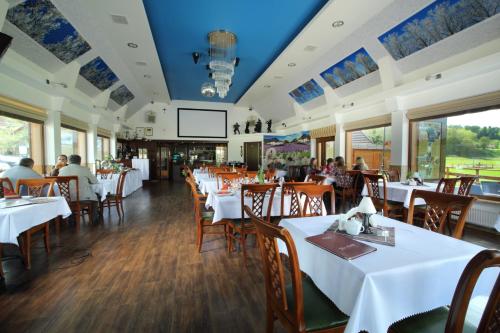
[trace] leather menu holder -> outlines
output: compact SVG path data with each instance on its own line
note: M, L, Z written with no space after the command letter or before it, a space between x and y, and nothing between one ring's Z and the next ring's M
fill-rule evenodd
M365 244L340 234L328 231L322 234L305 238L305 240L335 255L347 260L351 260L375 251L377 250L376 248Z

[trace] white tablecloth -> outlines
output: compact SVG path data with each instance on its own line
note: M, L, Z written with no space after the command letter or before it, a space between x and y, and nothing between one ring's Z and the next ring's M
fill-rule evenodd
M405 317L450 304L459 278L468 261L484 248L479 246L377 215L376 218L381 226L396 226L396 246L392 247L370 243L366 244L376 247L377 251L350 261L342 259L308 242L304 238L323 233L334 221L334 216L290 219L283 219L279 224L289 230L296 245L301 270L309 275L320 290L337 305L339 309L350 316L345 333L365 330L372 332L385 332L392 323ZM483 273L475 290L476 295L489 295L500 269L493 268ZM286 253L286 249L280 241L280 252Z
M132 167L136 169L139 169L141 173L142 180L149 180L149 159L132 159Z
M142 187L142 176L140 170L130 170L127 174L125 179L123 191L123 197L126 197L138 189ZM116 194L116 191L119 178L119 174L113 174L111 179L98 179L99 183L103 184L103 192L105 193Z
M34 204L16 207L0 209L0 243L9 243L18 245L17 238L21 233L40 224L44 223L58 216L62 216L65 218L71 215L71 211L66 201L63 197L54 197L54 201L49 203Z
M387 182L387 190L388 200L404 203L404 207L409 208L412 191L415 189L422 190L431 191L435 191L437 187L437 183L424 183L425 186L411 186L403 184L399 182ZM415 203L418 205L426 204L422 199L417 199ZM365 184L362 193L363 196L367 196L368 192ZM381 197L383 197L383 187L382 182L380 186L381 192Z

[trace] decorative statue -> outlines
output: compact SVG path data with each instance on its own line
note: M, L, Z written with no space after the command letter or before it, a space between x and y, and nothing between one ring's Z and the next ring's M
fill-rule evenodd
M239 123L237 121L233 126L233 130L235 135L237 134L241 134L239 129L240 127Z
M259 119L258 119L255 125L254 132L257 133L261 133L262 129L262 121Z
M267 133L271 133L272 131L271 126L272 128L272 121L271 119L266 122L267 126Z
M250 133L249 125L250 127L250 122L248 121L246 122L245 133L248 134Z

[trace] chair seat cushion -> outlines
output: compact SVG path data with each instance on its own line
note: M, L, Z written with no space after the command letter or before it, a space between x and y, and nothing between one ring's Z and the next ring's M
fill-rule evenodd
M202 210L201 215L204 220L207 220L212 221L214 217L214 213L216 212L212 211L203 211Z
M310 278L303 276L302 279L302 283L304 303L304 318L307 331L313 331L342 326L347 324L349 317L340 311L331 300L330 300L318 289ZM292 284L286 285L286 293L288 306L293 312L294 306L294 297Z
M393 324L390 328L389 332L398 333L440 333L444 332L449 312L449 307L441 307L433 310L406 318ZM477 327L473 327L469 322L465 321L463 333L471 333L477 331Z

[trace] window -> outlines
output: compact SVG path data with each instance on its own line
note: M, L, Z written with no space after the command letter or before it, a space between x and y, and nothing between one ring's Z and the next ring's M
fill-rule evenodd
M104 160L110 157L110 139L106 137L102 136L97 136L97 149L96 154L95 156L96 160Z
M414 120L410 122L410 170L419 172L420 176L425 179L432 179L436 180L442 177L451 177L463 175L478 175L478 182L471 188L471 194L482 195L500 195L500 120L498 116L500 109L496 109L426 120Z
M382 126L374 128L350 131L346 133L346 164L348 168L354 165L357 157L363 157L369 169L388 169L390 165L391 141L391 126Z
M75 154L80 155L82 159L82 165L86 165L87 161L86 146L86 132L81 130L73 129L65 127L61 127L61 153L69 156Z
M325 165L327 159L336 157L335 156L335 150L334 145L335 147L335 137L318 137L320 138L316 138L316 156L319 161L320 165Z
M43 128L43 124L4 116L0 116L0 172L5 170L17 164L21 158L29 157L33 159L35 164L33 169L40 174L44 174Z

